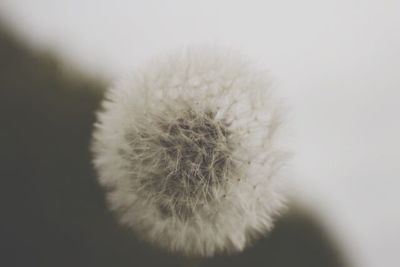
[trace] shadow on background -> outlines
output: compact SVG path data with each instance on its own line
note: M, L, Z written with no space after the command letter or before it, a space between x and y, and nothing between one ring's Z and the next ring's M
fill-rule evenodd
M193 261L164 253L139 241L128 231L117 225L106 208L104 197L97 183L90 161L89 145L95 111L99 106L104 87L102 83L65 72L54 57L26 48L11 34L0 26L0 213L0 266L75 266L112 266L267 266L271 267L298 266L310 267L315 266L344 266L342 258L313 219L302 212L290 212L281 219L272 233L242 253L230 256L221 255L211 259Z

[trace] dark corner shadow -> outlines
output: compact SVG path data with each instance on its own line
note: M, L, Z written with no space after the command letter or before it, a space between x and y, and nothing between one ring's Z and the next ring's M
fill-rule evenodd
M60 64L54 57L33 51L23 45L6 30L0 27L0 195L0 266L76 266L108 266L112 267L127 266L183 266L187 260L161 252L135 239L131 233L116 224L113 218L106 208L104 196L96 181L91 162L89 147L94 119L94 111L98 109L104 90L103 83L64 73ZM341 258L312 218L302 213L288 213L281 219L272 233L241 254L230 256L220 256L199 262L200 266L343 266Z
M256 266L279 267L293 266L300 267L322 266L327 267L343 267L348 265L343 255L338 247L334 244L326 231L320 226L315 218L305 210L292 205L289 211L285 213L282 217L278 219L272 231L264 237L256 241L248 248L244 252L233 255L221 255L207 260L203 260L202 266Z

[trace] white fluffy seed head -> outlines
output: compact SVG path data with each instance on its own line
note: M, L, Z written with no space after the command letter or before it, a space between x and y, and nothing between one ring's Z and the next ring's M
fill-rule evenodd
M188 49L152 63L137 72L133 78L122 82L109 90L99 113L93 140L94 164L98 172L100 184L105 188L110 209L114 211L119 222L131 228L142 238L170 251L196 256L210 256L217 252L242 251L251 239L270 230L274 219L284 205L279 185L281 164L285 162L285 154L276 138L281 123L279 104L271 95L269 82L265 78L265 73L255 71L243 60L224 52L216 52L210 49Z

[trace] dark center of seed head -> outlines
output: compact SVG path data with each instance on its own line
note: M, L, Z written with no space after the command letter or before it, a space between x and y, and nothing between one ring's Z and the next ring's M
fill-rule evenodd
M198 114L193 111L189 110L174 121L167 123L160 123L160 128L163 133L158 142L163 149L161 157L162 168L165 172L159 188L168 201L164 202L161 201L159 207L161 213L165 216L169 216L173 214L183 218L190 217L195 209L212 200L214 196L214 189L217 187L223 187L226 181L227 177L233 166L230 157L232 148L229 140L230 134L226 122L215 120L215 113L210 111Z

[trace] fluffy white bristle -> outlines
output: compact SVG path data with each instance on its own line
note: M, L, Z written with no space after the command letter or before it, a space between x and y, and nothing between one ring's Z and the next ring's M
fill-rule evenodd
M284 153L275 138L280 126L279 105L272 96L269 83L265 78L265 73L255 71L245 62L224 52L215 52L205 49L189 49L152 63L137 72L134 78L120 83L109 90L99 113L93 140L94 163L98 172L100 184L105 188L110 209L114 211L119 221L133 230L142 238L170 251L199 256L210 256L217 252L242 251L252 238L271 229L274 218L282 208L282 197L279 191L280 167L284 160Z

